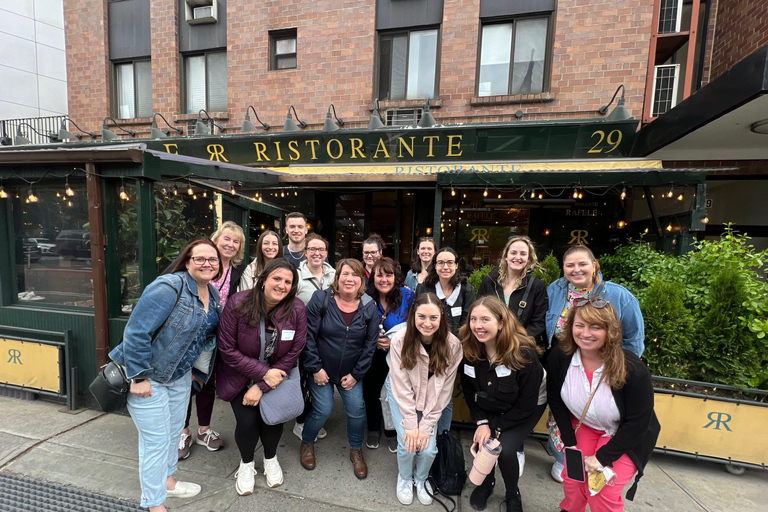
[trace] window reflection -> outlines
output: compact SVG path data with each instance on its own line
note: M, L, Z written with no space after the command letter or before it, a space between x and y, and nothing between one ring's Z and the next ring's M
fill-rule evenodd
M138 231L137 200L135 183L125 181L123 185L127 194L127 199L119 201L116 206L118 217L118 255L120 266L121 315L130 315L134 306L141 294L141 286L139 276Z

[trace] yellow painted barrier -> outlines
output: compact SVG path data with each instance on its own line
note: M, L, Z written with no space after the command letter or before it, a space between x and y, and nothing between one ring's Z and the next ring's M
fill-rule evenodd
M35 342L15 340L10 338L0 337L0 383L16 385L38 390L44 390L59 393L63 392L60 387L59 347Z

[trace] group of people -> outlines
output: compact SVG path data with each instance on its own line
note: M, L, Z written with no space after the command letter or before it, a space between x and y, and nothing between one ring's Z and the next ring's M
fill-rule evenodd
M454 381L458 377L475 427L473 442L480 446L495 437L502 447L497 463L506 489L505 510L523 511L518 482L524 463L524 441L549 405L553 478L565 484L561 509L570 512L623 510L623 488L637 475L628 495L630 499L652 451L660 428L654 413L650 374L639 358L643 350L643 321L637 300L624 288L603 278L593 253L585 246L570 246L563 259L564 277L547 286L532 274L539 264L531 240L517 235L508 241L496 268L484 278L478 292L458 273L458 254L449 247L438 247L432 238L420 238L407 276L396 261L384 255L384 241L374 234L362 244L362 260L343 258L333 267L327 262L329 242L318 234L307 234L307 219L299 212L286 216L287 245L270 229L260 235L252 263L243 262L245 237L237 223L225 222L210 239L193 240L174 263L143 292L126 327L123 342L109 354L131 380L128 408L139 433L139 469L143 507L164 512L166 496L190 497L200 493L200 485L174 480L178 459L188 457L192 443L217 451L224 443L210 425L215 393L231 406L236 422L234 438L242 460L236 474L236 491L242 496L253 492L257 470L253 456L259 440L263 447L263 470L268 487L284 483L277 452L284 424L268 421L261 405L300 366L305 405L292 430L301 440L299 455L302 468L313 471L318 464L314 443L328 435L324 427L333 409L334 387L343 402L352 471L359 480L369 473L362 448L379 449L383 433L388 449L397 454L398 474L394 492L401 503L431 504L434 492L427 480L437 453L436 435L451 428ZM584 478L570 479L563 465L562 448L578 448L586 473L605 472L612 477L599 494L591 493ZM496 484L494 470L471 492L470 503L475 510L484 510ZM188 429L192 394L196 396L199 431L191 435Z

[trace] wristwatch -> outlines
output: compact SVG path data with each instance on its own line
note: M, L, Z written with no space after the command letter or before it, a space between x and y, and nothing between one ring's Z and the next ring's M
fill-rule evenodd
M136 378L134 378L130 379L131 383L138 384L143 382L147 379L146 378L140 377Z

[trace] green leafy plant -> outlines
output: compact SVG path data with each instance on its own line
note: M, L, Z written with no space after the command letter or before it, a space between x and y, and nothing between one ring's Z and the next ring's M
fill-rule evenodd
M551 252L539 263L539 267L535 269L533 273L535 277L542 279L547 286L561 277L560 268L557 258Z
M186 213L187 203L182 195L164 195L155 190L156 220L155 224L157 237L157 266L159 274L171 263L175 260L186 246L198 233L194 216Z
M469 275L468 281L473 287L476 295L478 291L483 279L495 266L489 265L484 265L478 269L474 270L470 276Z

